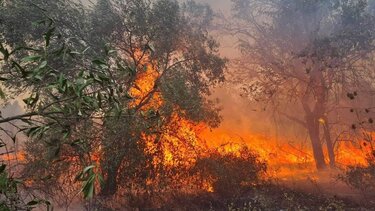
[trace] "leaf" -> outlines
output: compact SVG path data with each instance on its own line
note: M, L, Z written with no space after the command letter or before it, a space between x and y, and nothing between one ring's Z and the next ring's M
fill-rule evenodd
M27 128L26 135L29 137L34 137L43 135L43 133L44 133L50 129L50 126L34 126L36 127L32 127L28 129Z
M34 75L36 76L32 77L38 81L42 81L43 77L42 75Z
M35 96L31 96L25 99L23 99L23 101L27 106L31 107L35 106L39 99L39 93L36 93Z
M107 68L108 66L108 65L105 61L98 59L94 60L93 59L92 63L102 68Z
M8 60L8 59L10 55L9 51L5 48L3 46L1 42L0 45L0 52L3 54L4 60Z
M98 173L97 176L99 182L102 187L104 184L104 179L102 175Z
M43 57L40 55L31 55L23 58L22 59L21 61L26 62L34 62L39 60Z
M86 174L87 173L94 168L95 168L95 165L91 165L86 167L85 167L83 171L83 174Z
M48 47L50 43L50 40L52 36L55 29L55 27L53 27L49 29L44 35L46 46Z
M6 97L4 92L0 86L0 97L1 99L5 99Z
M85 199L89 199L93 197L94 193L94 184L91 182L87 182L84 186L83 190L84 196Z
M76 181L79 180L83 181L81 192L83 192L84 198L87 199L91 198L94 196L95 188L95 184L96 178L100 183L101 185L102 181L102 177L94 173L93 168L95 168L95 165L91 165L86 167L85 167L82 172L79 173L75 178Z
M20 46L22 47L17 47L10 53L12 54L20 50L26 50L38 52L42 50L39 49L30 47Z
M90 47L88 47L84 49L81 54L85 54L86 52Z
M39 66L39 69L42 69L46 67L47 63L47 61L43 61Z
M26 204L29 206L31 206L39 204L39 201L33 200L29 202Z
M41 127L40 126L36 126L36 127L29 128L26 133L26 135L31 137L35 135L37 132L41 130Z
M71 132L69 131L65 131L63 134L63 139L66 139L70 136Z
M108 53L109 54L115 53L117 51L115 50L109 50Z
M117 51L114 50L109 48L111 47L106 45L105 48L105 53L107 56Z
M69 55L73 57L76 55L80 55L81 53L77 51L71 51L70 50Z

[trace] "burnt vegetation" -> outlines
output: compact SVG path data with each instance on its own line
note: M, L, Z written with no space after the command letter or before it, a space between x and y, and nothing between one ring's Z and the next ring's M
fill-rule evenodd
M52 210L54 206L65 209L108 210L357 210L370 210L375 205L374 116L374 104L375 2L370 0L302 0L231 0L231 14L220 14L208 5L198 1L150 0L106 0L86 1L64 0L0 0L0 97L4 106L19 107L20 112L0 113L0 210ZM293 146L285 148L268 143L267 147L276 146L277 152L258 148L248 140L238 143L234 138L218 145L213 144L219 136L206 137L204 131L215 131L226 120L221 114L222 105L211 96L218 86L226 87L250 104L262 105L262 111L276 123L295 126L306 135L311 153ZM364 197L348 197L290 187L283 179L270 176L269 168L271 163L279 167L303 166L320 172L331 171L338 172L338 180L361 193ZM217 32L234 40L233 48L240 50L236 58L227 59L221 55ZM362 163L351 162L350 157L355 155ZM290 150L289 155L279 156L284 149ZM346 157L341 157L340 151L348 152ZM234 101L229 107L237 107Z

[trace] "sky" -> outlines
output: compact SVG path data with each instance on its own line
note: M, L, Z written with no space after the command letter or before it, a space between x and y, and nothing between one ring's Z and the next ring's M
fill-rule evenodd
M216 39L216 40L220 42L220 54L225 57L231 59L239 58L238 57L239 52L237 51L235 47L235 43L236 39L223 33L220 33L216 34L212 34ZM227 15L230 14L231 6L231 0L195 0L196 2L201 3L207 4L211 6L215 13L223 13Z
M205 3L209 4L214 10L223 10L221 11L229 10L231 6L230 7L231 1L232 0L196 0L196 2Z

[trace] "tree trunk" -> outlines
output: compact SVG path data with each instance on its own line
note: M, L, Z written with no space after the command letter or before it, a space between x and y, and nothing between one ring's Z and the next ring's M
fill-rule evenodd
M324 124L323 126L325 139L326 141L327 149L331 168L335 167L335 159L334 146L331 138L330 129L327 118L324 118Z
M310 114L309 113L306 117L306 122L309 135L312 144L313 154L317 170L322 170L326 168L326 165L323 150L322 144L321 144L319 136L319 122L315 117Z
M320 138L320 118L324 117L327 100L327 92L322 71L317 67L311 75L310 82L302 103L306 116L305 115L306 122L306 126L308 130L312 146L314 158L317 170L322 170L326 168L325 155L324 157L323 147ZM312 110L308 104L310 95L312 95L315 102Z
M108 197L112 196L117 192L118 184L117 182L118 170L120 166L120 165L116 163L112 163L108 165L110 166L105 167L106 173L104 183L100 193L101 196Z

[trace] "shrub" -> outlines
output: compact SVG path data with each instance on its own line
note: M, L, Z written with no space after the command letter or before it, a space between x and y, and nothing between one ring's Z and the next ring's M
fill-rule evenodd
M236 145L233 151L233 146L225 145L208 153L206 157L199 158L194 168L202 178L202 180L211 183L214 192L226 197L231 197L240 194L243 187L253 185L259 182L261 176L266 170L266 165L264 162L260 161L258 155L251 151L248 147L244 146Z
M367 161L369 165L363 166L358 165L356 166L351 166L346 170L344 174L340 175L339 178L340 179L345 182L350 186L362 192L363 196L366 198L375 197L375 151L373 151L372 154L368 155ZM375 200L374 202L371 203L375 203Z

